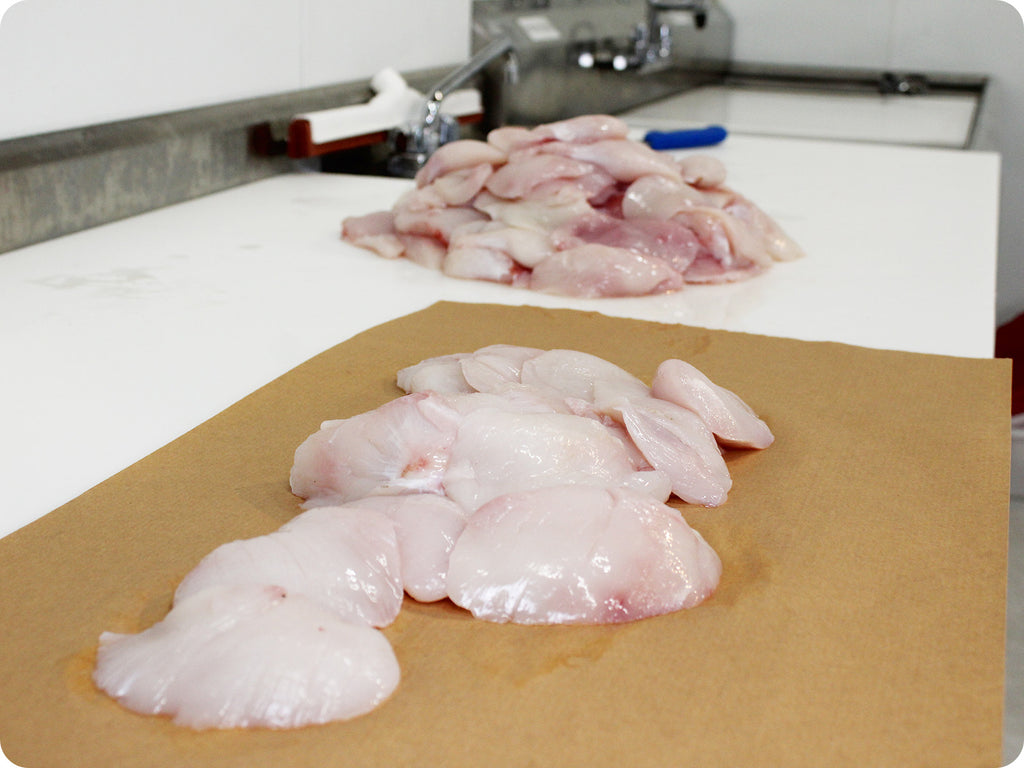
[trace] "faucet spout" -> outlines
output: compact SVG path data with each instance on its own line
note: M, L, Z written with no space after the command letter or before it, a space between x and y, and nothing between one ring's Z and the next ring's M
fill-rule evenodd
M412 178L438 147L458 138L458 126L456 121L440 112L442 103L449 93L464 84L498 57L505 55L509 57L506 73L511 80L516 77L515 51L511 38L504 36L491 41L465 63L450 73L429 89L410 124L399 130L394 139L404 139L404 148L393 156L388 164L389 172L397 176Z
M633 56L624 61L622 68L640 68L644 69L662 67L668 63L672 54L673 39L670 25L662 20L664 14L683 12L690 13L693 17L694 26L699 29L704 28L707 22L707 0L647 0L647 15L645 21L637 26L634 36Z

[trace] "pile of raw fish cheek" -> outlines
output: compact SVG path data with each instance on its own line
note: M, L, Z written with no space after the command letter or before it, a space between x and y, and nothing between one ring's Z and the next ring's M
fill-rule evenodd
M723 567L717 554L667 501L672 494L689 503L714 506L724 503L732 482L722 454L725 448L762 449L774 441L770 430L740 398L682 360L669 359L660 364L650 386L611 362L580 351L494 345L471 352L431 358L399 371L397 381L406 394L364 414L325 422L297 448L289 482L305 510L272 534L226 543L209 554L180 582L167 618L138 634L102 634L93 681L124 707L198 729L247 727L290 728L352 718L375 709L393 693L401 677L393 649L381 630L397 617L405 594L424 603L446 598L484 621L532 624L589 624L633 621L696 606L715 591Z
M777 263L802 257L801 248L757 204L725 185L726 170L721 161L706 154L690 154L679 158L630 139L627 123L609 115L586 115L529 129L509 126L492 130L485 141L462 139L439 147L416 176L416 185L390 209L344 219L342 239L386 258L404 258L452 277L496 282L550 293L591 298L658 294L680 290L685 284L721 283L751 278Z

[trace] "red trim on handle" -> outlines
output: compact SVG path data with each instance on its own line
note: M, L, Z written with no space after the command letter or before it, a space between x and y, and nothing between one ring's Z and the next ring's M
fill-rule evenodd
M288 131L288 144L287 153L290 158L296 159L320 156L330 153L385 142L388 137L388 131L379 131L357 136L343 138L319 144L315 143L312 138L311 123L306 119L296 119L290 123ZM483 113L474 113L458 117L458 122L463 125L476 123L482 121Z

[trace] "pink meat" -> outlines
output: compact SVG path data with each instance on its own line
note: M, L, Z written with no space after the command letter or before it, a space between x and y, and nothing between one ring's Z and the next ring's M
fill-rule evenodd
M345 218L342 225L342 238L355 245L375 252L383 258L397 258L403 255L405 246L395 230L393 211L381 211L362 216Z
M486 141L460 140L440 147L416 177L416 188L404 194L388 212L345 220L342 239L388 258L403 257L456 278L482 280L577 297L639 296L678 290L685 283L719 283L750 278L774 264L802 256L802 251L762 209L724 185L726 168L713 156L694 154L679 159L628 138L628 125L609 115L586 115L530 128L509 126L491 131Z
M507 226L497 220L480 226L464 226L453 233L449 246L450 252L466 249L482 249L502 253L509 257L521 266L530 268L551 253L553 248L550 238L542 231L520 227Z
M649 175L641 177L628 186L624 193L622 201L622 216L627 219L650 219L669 220L677 213L705 203L705 196L698 190L683 182L661 176Z
M538 144L546 140L534 134L530 129L518 126L504 126L490 131L486 139L488 144L507 155L517 150Z
M672 179L681 180L682 176L678 165L670 156L658 152L643 144L629 141L612 139L583 144L560 142L552 142L544 144L539 147L540 152L560 155L599 166L619 181L631 182L645 175L657 175Z
M520 161L507 164L495 170L486 183L486 188L493 194L506 199L526 198L537 186L552 180L578 179L594 172L595 166L566 157L552 155L536 154L523 157Z
M703 249L701 241L691 228L679 221L669 220L620 219L604 214L596 213L589 217L581 218L553 232L552 237L556 248L563 250L587 244L598 244L662 259L678 272L683 273Z
M607 140L625 139L629 131L629 125L620 119L607 115L584 115L536 127L531 133L532 137L546 141L551 140L565 142L586 144Z
M450 172L435 179L430 186L434 189L447 205L457 206L468 203L483 187L492 174L494 167L486 163Z
M401 234L397 236L404 249L404 257L421 266L433 269L441 269L447 250L445 242L438 237L422 235Z
M587 195L578 187L568 182L553 182L539 186L530 198L515 200L507 200L494 195L485 190L478 195L474 203L475 209L494 220L508 226L547 234L557 227L591 214L594 210L587 200Z
M752 202L743 196L734 193L733 199L723 206L723 210L746 224L759 238L768 254L776 261L790 261L803 257L804 253L800 246L782 230L778 223Z
M394 227L399 234L405 234L432 237L447 243L456 229L467 224L486 221L487 215L468 206L448 206L432 186L414 191L399 201L394 210Z
M727 265L707 252L700 254L688 268L683 275L685 282L693 284L721 284L745 280L760 274L765 268L752 261L733 262Z
M505 251L481 246L472 247L464 245L449 249L442 266L442 270L447 276L465 279L473 279L499 283L512 284L527 278L527 271Z
M724 183L726 176L726 168L721 161L708 155L694 154L685 157L679 160L679 165L684 181L699 188L712 188L719 187Z
M585 244L555 253L539 263L533 270L529 287L540 291L587 298L637 296L670 292L683 288L682 275L662 259L610 246L598 244Z
M750 262L765 267L770 266L772 260L766 250L764 242L741 220L720 209L707 206L697 206L678 212L673 219L691 228L695 234L710 253L726 269L740 267Z
M486 163L492 165L504 163L508 156L504 151L488 143L469 139L462 139L444 144L430 156L427 162L416 175L415 180L418 187L424 187L439 177L449 173Z

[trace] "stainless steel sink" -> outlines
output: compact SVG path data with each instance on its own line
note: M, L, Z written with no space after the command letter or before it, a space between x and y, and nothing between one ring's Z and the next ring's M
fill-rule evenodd
M494 0L475 0L473 7L473 44L476 51L500 36L512 39L518 61L518 81L509 85L499 67L487 70L484 84L488 117L491 125L510 124L533 125L587 113L616 113L723 77L731 59L733 22L716 0Z
M534 125L589 113L614 113L651 127L672 129L719 122L733 132L969 148L981 110L986 81L984 76L927 73L769 66L732 60L733 21L717 0L475 0L473 7L473 47L478 52L500 39L511 40L517 62L517 78L511 83L500 64L482 70L487 119L484 129L506 124Z

